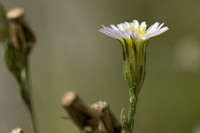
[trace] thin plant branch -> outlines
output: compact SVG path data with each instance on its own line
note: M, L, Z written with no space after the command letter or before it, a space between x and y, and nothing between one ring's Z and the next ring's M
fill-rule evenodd
M62 99L62 105L63 107L69 115L69 117L80 130L80 132L93 133L121 133L121 125L118 121L114 115L110 110L109 105L105 102L100 101L95 103L90 106L85 105L84 103L75 92L71 91L65 94Z

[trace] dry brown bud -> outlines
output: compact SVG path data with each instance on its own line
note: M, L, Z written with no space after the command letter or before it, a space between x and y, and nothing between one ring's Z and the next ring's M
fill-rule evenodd
M90 107L94 109L95 111L96 109L96 111L99 116L98 116L100 119L99 129L101 133L121 133L121 125L119 121L118 121L114 115L110 110L109 106L106 102L102 101L98 101L100 102L97 102Z
M7 14L8 19L10 20L14 20L19 19L24 17L24 9L20 8L13 8L15 9L11 9Z
M70 117L77 126L82 130L91 129L91 130L95 130L98 126L98 120L94 111L89 107L82 102L82 101L75 92L71 91L70 91L63 96L62 100L62 104L63 108L67 111Z
M24 9L20 8L13 8L15 9L11 9L7 14L7 17L10 22L10 28L11 38L12 44L16 47L14 48L18 49L23 56L27 56L30 52L32 48L36 41L36 38L34 33L30 27L27 23L25 19L25 14Z
M9 133L23 133L23 130L20 128L16 128L14 129Z

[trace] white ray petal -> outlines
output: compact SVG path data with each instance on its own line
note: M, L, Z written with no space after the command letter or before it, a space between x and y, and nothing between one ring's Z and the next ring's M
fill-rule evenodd
M154 24L150 26L147 30L147 34L153 33L157 28L159 25L158 21L157 23L156 21Z
M168 29L168 27L161 27L165 24L164 23L158 24L160 23L156 22L153 24L147 29L147 26L145 21L143 21L140 25L139 22L137 20L133 20L133 22L127 22L121 23L115 26L116 25L111 24L110 27L107 27L103 25L101 29L99 29L99 31L108 36L117 39L125 38L129 38L132 37L133 39L140 40L145 40L150 38L161 34L167 31Z
M136 30L132 31L132 32L131 36L135 39L139 39L138 34Z
M139 26L139 22L137 20L133 20L133 24L135 29L137 29Z
M158 28L159 29L165 24L163 23L161 24L160 25Z
M120 29L115 26L116 25L111 24L110 26L114 31L115 29L116 34L122 38L125 38L126 36L124 33L124 31L118 30Z
M119 29L113 24L111 24L110 27L115 30L118 31Z
M154 36L155 36L159 35L167 31L168 29L168 27L166 26L162 28L157 32L156 32Z
M116 40L116 36L114 36L109 32L108 32L103 29L99 29L98 31L112 38L115 38Z
M145 31L147 26L145 21L143 21L140 26L140 30L141 30L145 29Z
M122 24L118 24L117 26L120 32L124 39L125 38L130 38L130 34L126 31L126 28L124 23L120 23Z
M168 27L164 27L162 28L158 31L150 34L144 37L147 38L151 38L159 35L167 31L168 29Z
M124 29L124 25L122 24L118 24L118 27L114 26L116 25L111 25L111 28L116 31L114 32L119 36L121 37L119 38L130 38L130 35L128 33L127 34L125 30L122 29ZM121 28L121 29L120 30L120 28Z
M103 29L99 29L101 30L97 30L100 32L112 38L113 38L117 39L118 38L111 33Z
M128 22L124 22L124 27L125 29L129 29L130 25Z
M124 28L124 32L126 32L130 38L132 31L130 29L130 23L126 22L123 23Z
M119 30L124 31L125 29L124 24L122 23L120 24L117 25L117 26Z
M113 38L117 38L115 39L120 38L119 34L116 34L118 33L114 30L110 28L103 25L102 24L102 28L98 31L109 36Z

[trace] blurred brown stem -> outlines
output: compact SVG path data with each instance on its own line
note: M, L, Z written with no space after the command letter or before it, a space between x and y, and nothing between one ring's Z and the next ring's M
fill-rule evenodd
M77 126L82 132L92 133L96 133L98 126L98 119L94 116L96 115L94 111L83 103L82 101L75 92L71 91L67 93L66 93L62 99L62 104L63 108L67 111L71 119Z
M99 119L100 120L99 125L99 131L102 133L121 133L121 126L119 122L112 112L111 111L108 104L106 102L102 101L99 101L97 102L90 107L92 108L97 112L98 116L97 116Z
M75 92L71 91L67 93L66 93L62 99L62 105L63 107L69 115L70 118L81 131L81 132L88 133L121 133L121 126L120 124L112 112L111 112L109 107L107 103L101 101L97 102L90 107L84 104L83 102L78 96Z

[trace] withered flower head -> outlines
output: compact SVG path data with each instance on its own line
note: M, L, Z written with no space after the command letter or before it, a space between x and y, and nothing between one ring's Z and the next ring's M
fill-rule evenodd
M27 23L25 19L25 16L24 9L20 8L13 8L15 9L11 9L7 14L7 18L8 18L10 22L10 26L11 40L13 45L19 50L21 54L25 56L29 55L30 52L34 45L36 41L36 39L35 35L30 27Z
M24 17L24 9L20 8L13 8L15 9L11 9L7 14L7 18L8 16L9 20L15 20L13 21L20 19Z

